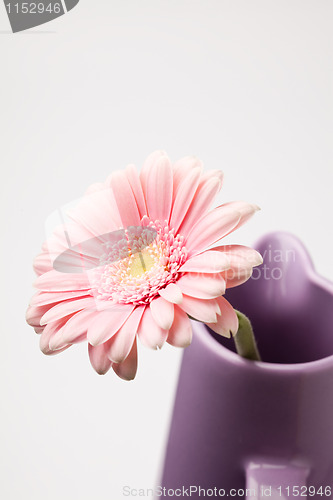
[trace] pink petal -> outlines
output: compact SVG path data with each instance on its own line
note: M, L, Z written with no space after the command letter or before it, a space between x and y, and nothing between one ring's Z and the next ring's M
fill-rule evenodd
M137 343L136 339L135 339L131 350L129 354L123 362L118 364L113 362L112 367L115 373L121 378L127 381L134 379L136 374L137 368Z
M149 171L162 159L166 157L168 157L167 156L165 152L166 151L158 150L149 155L146 159L141 170L140 175L140 180L142 188L143 193L146 200L147 200L147 180Z
M227 269L230 267L230 263L227 257L223 252L214 250L209 250L189 258L185 263L179 270L181 272L191 272L214 273L218 273Z
M184 295L182 303L178 306L183 310L189 315L197 320L207 323L208 322L215 322L217 315L220 311L218 304L217 299L204 300Z
M218 250L224 252L228 258L230 263L230 268L222 273L222 275L226 281L226 288L231 288L239 285L251 278L253 266L260 265L262 262L262 257L257 251L245 246L237 245L229 245L225 246L217 247Z
M49 252L54 261L62 252L66 251L67 254L69 250L77 253L79 257L86 259L89 258L94 260L99 258L103 252L103 248L101 246L105 240L105 235L110 234L110 230L113 232L116 228L114 224L111 226L115 229L110 229L105 233L98 233L93 229L90 231L82 225L79 225L75 222L66 222L66 223L58 228L49 239L46 247L46 251ZM111 194L113 192L109 190Z
M126 174L132 190L136 201L139 212L141 219L145 215L147 215L147 211L146 204L140 180L135 165L128 165L126 169Z
M139 306L135 309L124 324L116 334L110 339L109 344L108 357L115 363L122 363L126 359L129 354L131 350L142 315L144 311L144 307Z
M37 292L32 298L29 305L39 306L51 304L55 304L65 300L78 298L81 297L85 297L88 295L86 290L82 291L68 292Z
M88 351L91 364L95 370L98 374L103 375L109 370L111 366L111 362L107 355L107 345L103 344L95 346L88 344Z
M242 201L236 201L232 202L228 202L217 208L224 208L230 211L238 211L241 215L240 219L238 223L232 230L233 232L240 227L250 219L254 214L256 212L261 209L257 205L249 203Z
M120 304L109 308L108 310L100 312L88 327L88 333L87 337L90 344L94 346L104 343L108 340L120 329L134 309L134 305L128 305Z
M42 246L42 250L47 253L52 254L53 259L66 249L73 247L77 244L82 242L92 237L92 233L88 229L81 225L79 225L68 217L63 224L56 227L50 237L46 240Z
M170 302L166 300L161 296L151 301L150 306L150 310L153 318L157 325L158 325L164 330L169 330L173 322L174 318L174 305Z
M71 345L72 344L68 342L64 342L64 341L61 334L61 329L57 332L50 338L49 343L49 348L51 351L55 351L60 350L69 345Z
M87 310L81 310L71 317L65 324L61 330L61 337L63 342L72 344L76 342L82 335L87 333L89 325L99 312Z
M155 349L162 348L167 338L168 331L163 329L157 325L154 319L150 310L149 306L147 306L142 317L138 330L138 336L143 344L147 347Z
M192 328L191 323L186 313L179 308L180 307L175 307L175 314L174 321L170 329L167 341L170 344L176 347L186 347L191 344L192 338Z
M55 321L79 311L86 308L95 309L95 300L92 296L87 298L82 298L65 301L63 301L49 309L42 317L40 321L40 325L45 325L50 322Z
M53 267L51 259L49 253L45 252L43 252L34 259L33 267L35 272L38 276L52 270Z
M189 233L186 240L186 246L190 255L193 255L201 252L233 230L233 229L238 223L240 219L240 213L236 211L232 211L226 210L222 207L218 207L207 214L200 219Z
M263 264L263 259L259 252L252 248L246 246L240 245L227 245L223 246L219 246L211 249L219 252L223 252L227 258L232 258L234 264L236 262L237 256L242 266L245 262L247 268L249 268Z
M26 321L30 326L34 327L38 327L43 326L39 323L43 315L49 310L51 306L50 305L46 305L38 306L30 305L27 310L26 313Z
M247 281L252 275L253 271L251 267L251 269L245 269L234 267L233 268L229 270L222 273L222 275L226 283L226 289L235 287L236 286L240 285Z
M82 273L88 270L99 266L100 262L99 258L85 255L81 249L84 248L84 243L78 247L73 249L69 248L56 257L53 262L53 268L58 271L64 273ZM100 253L105 252L101 246Z
M111 188L107 188L90 194L83 197L78 205L73 209L68 211L68 217L74 221L80 226L82 226L88 230L92 236L99 236L116 230L122 227L121 219L115 198Z
M217 193L219 192L221 184L218 178L214 177L209 179L200 186L197 189L192 202L182 223L178 231L181 235L187 235L192 228L203 215L205 215Z
M214 274L192 273L186 273L176 282L184 294L201 299L209 299L218 297L225 292L225 281L221 275L222 274Z
M38 289L45 291L70 291L85 290L89 290L91 287L88 277L84 274L72 274L62 273L52 270L38 277L34 285Z
M179 287L175 284L171 283L171 284L167 285L167 287L158 291L159 295L169 302L176 304L180 304L183 300L183 296L181 291Z
M136 200L125 172L123 171L115 171L111 176L110 180L110 184L113 190L114 195L120 215L124 229L130 226L139 226L141 218L139 212Z
M230 338L231 334L234 335L238 332L238 319L236 314L233 308L227 300L223 297L219 297L217 300L222 314L217 316L217 323L207 323L207 326L217 333L223 336Z
M61 332L57 332L51 339L49 343L49 346L52 351L56 351L64 349L64 347L68 347L74 344L76 344L87 341L87 338L86 333L79 335L73 339L73 341L69 343L65 342L62 337Z
M152 220L169 221L170 213L172 204L173 184L173 178L171 165L168 157L163 157L148 171L147 178L147 191L146 195L148 212L149 216Z
M176 161L173 165L174 188L173 199L174 201L177 196L180 189L180 186L183 182L186 177L191 173L193 169L199 169L201 174L203 167L203 163L197 158L193 156L188 156Z
M68 349L72 345L68 345L60 349L55 350L47 349L46 348L43 350L41 349L44 355L51 356L59 354L64 351Z
M188 175L184 178L180 184L178 192L173 203L172 212L170 220L170 227L177 231L184 218L193 198L198 186L200 177L201 170L198 166L190 171Z
M203 186L208 180L213 179L217 179L219 182L220 183L219 190L219 192L221 188L223 183L224 175L222 171L220 170L214 169L216 170L209 170L203 173L201 177L200 187L204 187Z
M53 232L43 244L42 247L42 251L48 253L46 254L52 253L56 255L60 254L66 248L73 245L69 237L67 227L70 223L66 223L57 226ZM90 236L90 233L85 229L85 237Z
M50 343L53 338L57 333L63 327L66 322L66 319L62 319L60 320L46 325L40 337L40 348L42 352L46 355L58 354L70 346L68 345L61 348L63 349L54 350L50 348Z

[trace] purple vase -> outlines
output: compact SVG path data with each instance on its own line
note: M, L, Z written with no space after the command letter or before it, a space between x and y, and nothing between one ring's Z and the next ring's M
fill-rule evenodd
M252 362L239 357L234 351L232 340L221 338L201 323L193 322L194 336L192 345L184 351L165 459L162 481L163 493L167 497L200 499L204 497L217 498L225 497L261 499L265 498L278 499L294 497L332 498L333 484L333 285L316 274L308 254L298 239L287 233L274 233L264 237L256 246L265 259L263 265L256 269L252 278L245 284L229 290L226 296L233 306L248 315L252 322L263 362Z

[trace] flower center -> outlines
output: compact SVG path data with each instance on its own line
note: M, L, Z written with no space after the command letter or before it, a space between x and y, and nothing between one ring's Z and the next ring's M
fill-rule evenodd
M110 245L106 245L105 252L100 260L100 266L90 273L91 278L93 295L98 299L105 300L110 300L116 303L130 303L135 305L148 304L157 296L160 289L165 288L168 284L176 282L180 275L179 268L185 263L187 256L183 235L175 235L175 231L165 222L151 221L146 216L142 219L140 227L130 227L125 230L126 238L122 238Z
M138 277L145 273L150 271L150 269L154 266L155 262L154 258L150 255L148 250L143 250L133 255L132 263L129 263L129 271L132 277Z

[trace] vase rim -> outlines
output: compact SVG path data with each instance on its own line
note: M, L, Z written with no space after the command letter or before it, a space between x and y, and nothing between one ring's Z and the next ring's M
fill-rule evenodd
M263 370L274 373L295 374L314 372L325 370L333 369L333 354L327 356L319 359L305 362L295 363L274 363L262 361L254 361L243 358L236 353L230 350L218 342L211 334L207 326L203 323L191 320L194 333L200 340L212 353L234 365L238 365L248 370Z

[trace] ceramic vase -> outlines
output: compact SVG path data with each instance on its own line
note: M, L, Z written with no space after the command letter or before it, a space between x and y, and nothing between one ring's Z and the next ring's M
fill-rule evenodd
M263 254L264 264L255 270L252 278L243 285L227 291L226 298L251 319L263 362L254 362L243 359L235 353L232 339L225 339L214 333L201 323L193 321L193 342L184 352L168 440L161 484L166 496L197 499L205 497L216 498L227 497L261 499L267 498L276 499L299 497L332 498L333 484L333 284L316 274L307 251L297 238L287 233L274 233L264 237L255 247Z

